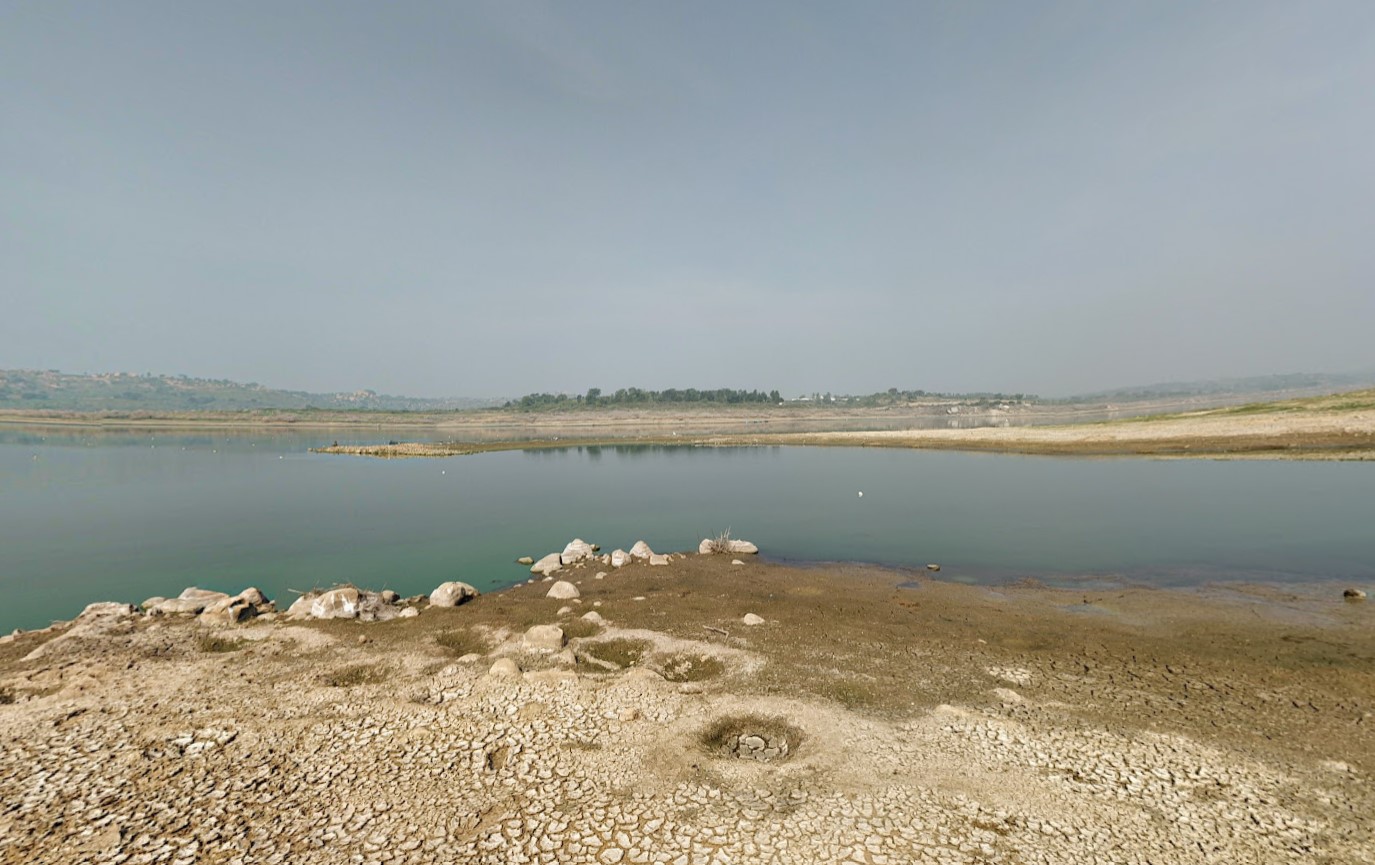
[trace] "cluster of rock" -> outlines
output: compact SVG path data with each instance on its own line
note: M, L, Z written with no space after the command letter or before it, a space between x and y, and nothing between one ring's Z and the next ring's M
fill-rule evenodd
M609 553L600 554L601 546L576 538L567 544L562 552L548 554L535 561L531 556L517 559L518 564L529 565L532 574L547 577L568 567L594 561L618 569L640 560L652 566L666 566L672 561L672 555L655 553L644 540L638 540L628 551L619 548ZM703 539L699 545L699 554L725 553L742 554L758 554L758 547L749 541L730 539L723 543L715 539Z
M760 732L756 733L745 733L733 736L726 743L727 750L733 757L767 762L786 758L790 751L790 745L787 737L781 734Z
M454 581L442 584L429 594L403 598L394 590L370 591L348 585L308 592L300 596L284 613L288 619L353 619L366 622L377 622L417 616L422 605L437 607L455 607L479 596L478 590L466 583ZM190 586L175 598L152 597L142 603L142 609L149 616L196 616L201 623L211 625L234 625L256 617L277 614L277 607L259 589L249 588L235 595Z
M197 616L203 624L236 624L258 616L276 612L275 604L256 588L250 587L235 595L188 586L177 598L153 597L145 600L141 606L145 613L152 616L171 615Z
M751 542L739 539L724 538L720 539L704 538L699 544L698 552L702 555L719 554L758 554L758 547Z
M617 549L610 553L598 555L601 549L599 545L588 543L577 537L567 544L561 553L551 553L535 561L527 556L517 560L520 564L531 564L531 574L547 577L567 567L594 561L615 568L621 568L635 561L645 561L654 566L669 565L672 556L655 553L644 540L637 541L629 551Z

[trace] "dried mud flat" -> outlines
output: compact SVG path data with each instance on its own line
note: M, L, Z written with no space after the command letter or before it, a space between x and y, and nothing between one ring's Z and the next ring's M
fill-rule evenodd
M1374 862L1375 621L1370 604L1262 587L1185 591L961 587L885 570L840 566L806 569L693 555L665 567L629 566L598 579L595 564L561 573L582 591L575 601L550 600L539 582L387 623L262 621L214 630L179 618L132 616L27 635L0 646L0 863L443 863ZM569 631L571 653L535 653L519 637L529 626L557 623ZM522 674L489 674L499 658L516 661Z

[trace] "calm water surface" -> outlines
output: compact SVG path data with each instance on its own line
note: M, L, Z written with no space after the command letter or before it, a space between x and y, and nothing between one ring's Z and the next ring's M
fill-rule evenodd
M252 584L289 603L295 590L346 582L413 595L455 578L489 590L527 577L512 559L557 550L576 535L610 550L644 537L657 551L695 549L698 539L728 527L775 559L865 561L917 567L939 561L943 578L991 583L1030 575L1052 582L1105 576L1156 584L1191 584L1216 580L1375 580L1375 465L1346 463L1087 460L874 449L603 447L392 461L308 454L333 434L241 435L47 435L0 430L0 633L73 616L89 601L173 596L188 585L235 591Z

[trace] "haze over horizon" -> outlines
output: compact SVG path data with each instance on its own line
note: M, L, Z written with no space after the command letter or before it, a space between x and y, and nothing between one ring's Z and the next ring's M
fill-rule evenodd
M756 387L858 394L890 387L1064 394L1162 381L1375 368L1375 164L1375 5L1364 3L721 4L368 3L22 3L0 1L0 368L181 373L301 390L480 396L625 387Z

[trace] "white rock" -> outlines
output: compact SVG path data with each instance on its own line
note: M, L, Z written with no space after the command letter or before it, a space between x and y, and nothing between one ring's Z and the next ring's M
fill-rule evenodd
M638 559L647 559L654 554L648 545L644 540L638 540L632 547L628 554L633 558Z
M739 559L733 559L731 563L733 565L742 565L746 563Z
M360 595L357 589L352 587L342 587L327 591L312 600L310 607L310 616L317 619L344 618L355 618L358 614Z
M573 612L573 607L569 606L563 606L557 611L557 615L561 616L569 614Z
M479 592L472 586L463 582L451 581L440 584L429 596L430 605L438 607L455 607L478 596Z
M289 619L299 619L308 618L311 613L311 607L315 599L318 595L314 593L308 593L301 596L289 606L286 614Z
M419 616L419 609L412 607L408 607L403 609L402 609L398 615L399 618L411 618Z
M545 597L557 599L571 599L580 597L580 593L577 587L571 583L566 581L559 581L552 584Z
M603 624L605 620L597 611L589 611L581 617L584 620L596 624Z
M758 554L758 548L755 544L744 540L732 539L729 544L729 552L737 554Z
M566 637L562 628L555 625L536 625L527 630L521 640L526 647L542 651L557 651L562 649L566 641Z
M716 553L715 540L708 538L703 538L699 544L699 555L706 555Z
M649 557L649 564L652 566L664 566L670 564L670 557L666 555L656 554L651 554Z
M531 573L542 575L547 575L560 570L562 566L561 555L557 553L552 553L543 557L531 567Z
M632 561L630 555L625 551L621 549L616 549L611 553L609 563L614 568L620 568Z
M593 546L580 539L573 539L565 548L560 556L561 565L571 565L584 559L593 557L594 553Z
M742 619L743 623L748 626L757 626L765 623L765 619L753 613L747 613Z

